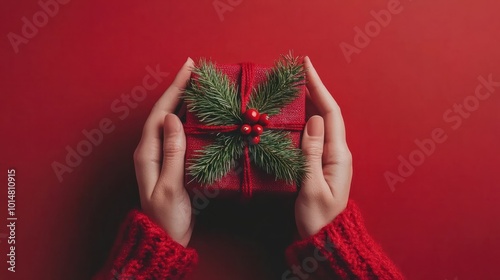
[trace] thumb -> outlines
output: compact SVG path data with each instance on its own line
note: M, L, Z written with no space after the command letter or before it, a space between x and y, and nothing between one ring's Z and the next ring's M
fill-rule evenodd
M159 181L164 189L167 191L176 192L184 189L184 159L186 148L186 140L182 124L178 117L174 114L169 113L165 116L164 123L163 157L163 162Z
M322 159L324 140L324 122L322 117L317 115L311 117L308 121L306 125L302 139L302 145L301 143L302 150L306 158L310 174L309 178L305 180L304 185L307 185L308 181L312 180L316 180L323 177L322 164Z

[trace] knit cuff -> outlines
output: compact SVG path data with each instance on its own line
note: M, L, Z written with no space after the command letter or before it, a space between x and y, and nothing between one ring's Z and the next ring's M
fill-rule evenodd
M358 207L350 200L345 210L334 219L331 223L327 225L316 234L306 239L298 241L291 245L286 252L288 262L292 268L289 272L290 276L294 274L304 279L305 275L314 275L321 279L404 279L399 271L384 253L380 246L370 237L366 229Z
M196 251L191 248L185 248L181 245L173 240L164 230L143 213L137 210L133 210L128 215L122 226L119 236L114 245L108 264L96 279L132 279L136 280L145 279L183 279L186 273L190 271L197 262L198 258Z

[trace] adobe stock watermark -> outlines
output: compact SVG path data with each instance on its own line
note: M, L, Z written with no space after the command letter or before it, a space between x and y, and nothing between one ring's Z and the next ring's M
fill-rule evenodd
M416 138L414 142L416 147L405 157L402 154L397 157L399 164L395 171L385 171L384 176L387 183L391 191L394 192L398 183L402 183L415 172L416 168L422 165L428 158L434 154L439 144L443 144L448 138L448 134L446 130L454 131L459 129L465 120L471 117L472 113L476 111L480 108L481 103L489 99L500 87L500 81L494 81L491 73L486 78L481 75L477 78L479 82L476 87L474 93L466 96L461 103L456 103L442 113L442 118L447 127L444 128L440 127L433 129L428 137L421 140Z
M244 1L242 0L213 0L212 4L218 16L220 21L223 22L225 19L224 14L228 12L231 12Z
M39 30L44 27L48 24L50 18L54 18L58 14L60 10L60 5L64 5L68 4L71 0L39 0L38 4L41 9L34 13L30 19L25 16L21 18L22 24L20 35L14 32L10 32L6 35L15 53L19 53L19 46L22 44L26 44L38 34Z
M347 62L350 63L352 60L351 56L354 54L360 54L362 49L366 48L370 44L372 39L376 37L381 33L382 29L387 27L390 23L393 16L401 13L404 9L402 5L399 0L389 0L387 3L387 8L379 11L371 10L370 15L374 18L366 23L363 29L357 26L354 27L354 31L353 44L348 43L343 41L338 45L343 54Z
M337 247L330 238L329 236L326 236L326 241L323 248L318 248L316 245L312 255L305 258L301 261L299 265L292 265L289 270L286 270L282 275L281 280L300 280L309 279L310 275L311 275L317 271L321 262L325 262L328 258L320 251L325 251L332 254Z
M116 127L115 123L127 119L132 110L138 107L139 103L146 99L149 91L156 89L170 73L165 72L161 72L159 64L154 67L148 66L144 67L147 73L142 80L142 84L136 86L131 89L130 93L125 93L111 102L110 107L110 111L114 114L112 118L104 117L98 122L98 126L89 130L85 129L81 131L82 135L82 139L73 146L68 145L65 147L66 155L62 161L53 161L51 166L59 182L63 182L63 176L67 173L71 173L82 163L84 158L90 155L95 147L99 146L103 141L105 136L113 132Z

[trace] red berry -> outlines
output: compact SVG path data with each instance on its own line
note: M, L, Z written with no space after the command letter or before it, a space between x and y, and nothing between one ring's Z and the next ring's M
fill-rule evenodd
M269 118L268 114L264 114L266 113L262 114L261 114L259 118L259 124L264 125L262 126L267 126L269 123Z
M250 125L246 124L245 124L241 126L240 131L243 135L247 135L251 133L252 131L252 127Z
M256 109L252 108L245 111L244 116L245 121L251 124L257 123L259 119L259 113Z
M262 134L264 129L263 128L261 125L257 124L256 124L252 126L251 130L252 134L257 136Z
M259 143L260 141L260 136L254 136L252 137L251 137L249 141L251 143L249 144L255 145Z

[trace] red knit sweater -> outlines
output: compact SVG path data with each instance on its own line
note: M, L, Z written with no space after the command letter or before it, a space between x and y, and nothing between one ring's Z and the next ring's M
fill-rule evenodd
M297 241L286 250L286 257L291 268L283 274L282 279L294 280L309 279L403 279L402 275L383 252L380 246L374 242L365 229L360 213L356 205L351 200L346 209L318 233L304 240ZM115 244L108 262L94 280L127 279L141 280L146 279L182 279L194 267L198 260L196 250L189 248L185 248L171 239L164 230L154 223L144 214L135 210L130 212L122 227L120 235Z

